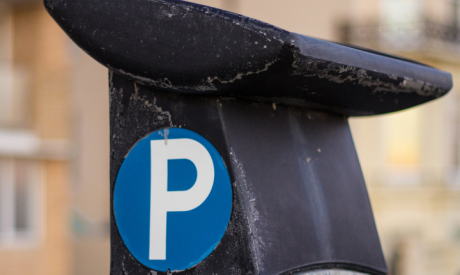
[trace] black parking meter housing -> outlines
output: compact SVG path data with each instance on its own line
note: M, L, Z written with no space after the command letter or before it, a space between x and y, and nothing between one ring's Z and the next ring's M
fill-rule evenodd
M171 272L179 274L290 274L319 269L340 269L358 271L370 274L386 274L387 270L380 244L365 184L347 120L349 116L377 115L405 109L433 100L446 94L452 88L452 78L450 74L412 61L328 42L293 33L247 17L221 10L184 1L162 0L105 1L93 0L45 0L46 9L72 40L91 56L109 69L111 134L111 188L112 200L115 181L122 162L129 151L141 138L154 131L173 127L189 129L201 135L213 144L222 157L229 171L233 190L233 209L228 227L220 243L208 257L190 269ZM132 256L121 239L111 204L111 274L162 274L143 265Z

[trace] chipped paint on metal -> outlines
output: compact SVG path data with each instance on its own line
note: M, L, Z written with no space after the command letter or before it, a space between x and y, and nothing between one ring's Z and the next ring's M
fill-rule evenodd
M232 166L236 179L235 186L237 189L241 189L237 194L245 194L240 196L244 209L245 217L248 224L249 232L251 239L251 250L254 261L257 274L263 274L263 268L261 264L264 258L264 256L262 251L267 244L263 240L259 235L259 230L255 223L260 222L260 214L256 207L256 199L251 188L251 184L247 182L247 179L244 170L243 165L238 159L233 148L230 148L230 157L232 162Z
M378 72L341 64L334 63L324 60L312 58L306 58L300 54L300 49L298 48L294 52L295 60L292 65L294 69L293 75L301 75L305 77L316 77L320 79L326 79L329 81L340 84L349 83L355 83L365 87L370 87L372 93L386 92L399 93L414 93L424 97L439 97L445 94L444 89L430 83L406 77L399 77L393 74L385 74ZM374 72L374 76L369 75ZM386 79L381 79L382 76Z

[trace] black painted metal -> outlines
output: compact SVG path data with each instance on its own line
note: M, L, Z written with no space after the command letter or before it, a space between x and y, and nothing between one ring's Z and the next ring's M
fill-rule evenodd
M216 96L194 96L155 90L135 83L117 74L112 74L110 83L111 111L111 189L113 193L115 179L122 162L130 149L140 138L156 130L169 127L183 127L198 133L211 142L222 156L228 168L233 186L233 210L229 226L221 242L211 255L195 267L179 274L286 274L299 270L337 267L377 274L384 274L386 269L365 185L346 118L345 116L312 111L303 107L275 106L268 103L229 99ZM147 269L132 258L124 246L116 228L114 217L112 212L112 274L145 274Z
M138 140L151 132L168 127L183 127L200 134L212 143L222 156L229 170L233 186L233 210L228 228L220 244L202 263L177 274L295 274L306 270L338 268L374 274L386 274L386 269L365 185L347 121L348 116L386 113L418 105L446 94L453 87L450 74L411 61L319 40L292 33L253 19L213 8L177 0L45 0L45 6L56 21L79 46L110 70L111 160L111 193L119 169L127 153ZM155 274L132 257L121 240L112 212L111 217L112 255L111 274Z
M450 74L422 65L315 39L289 32L268 24L243 16L209 7L177 0L115 0L107 1L85 0L45 0L45 6L56 21L79 46L103 65L129 78L153 87L184 93L226 95L303 106L348 115L366 115L386 113L411 107L442 96L453 86Z

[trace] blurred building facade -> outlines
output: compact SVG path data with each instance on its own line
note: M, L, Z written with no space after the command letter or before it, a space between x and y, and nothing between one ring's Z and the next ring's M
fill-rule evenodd
M71 267L71 234L68 224L70 206L69 187L70 171L69 160L72 154L70 145L71 135L71 123L69 107L70 86L67 41L65 37L41 7L41 2L29 3L25 1L20 3L0 1L0 274L69 274Z
M393 274L460 274L460 192L459 147L460 91L456 85L446 97L421 107L385 116L351 120L352 129L363 170L368 187L379 233L389 267ZM341 41L407 57L452 73L455 84L460 82L460 1L420 0L399 0L371 1L355 0L350 7L350 17L342 23Z
M0 0L0 274L61 274L92 275L109 273L109 134L107 70L90 58L71 42L47 14L39 0ZM455 89L445 98L421 107L395 114L368 118L351 118L350 123L370 195L386 259L393 275L460 274L460 93ZM456 84L460 77L460 6L457 0L303 0L199 0L194 2L234 11L295 32L323 39L354 44L415 59L452 73Z

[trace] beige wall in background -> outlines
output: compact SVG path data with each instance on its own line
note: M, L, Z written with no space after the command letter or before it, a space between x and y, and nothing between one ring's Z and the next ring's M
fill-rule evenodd
M338 36L336 26L346 19L346 14L348 14L350 0L305 0L301 1L295 0L286 0L282 1L276 0L250 0L246 1L240 0L200 0L196 1L191 1L201 4L229 10L247 16L269 23L292 32L328 40L337 40Z
M251 0L249 1L240 1L240 12L245 15L249 16L285 29L289 31L318 38L329 40L338 40L338 31L336 27L345 19L348 12L348 0L337 1L335 0L303 0L305 1L291 0L280 1L272 0Z
M30 80L28 90L28 117L27 128L31 129L42 139L66 142L71 137L69 67L68 39L40 5L34 5L14 8L9 10L12 20L12 34L13 42L12 61L14 66L21 67L27 70ZM24 245L13 245L13 247L0 247L0 274L7 275L29 274L34 275L55 275L70 274L72 261L71 251L70 210L71 201L69 193L71 168L68 161L60 160L43 159L36 161L41 169L40 189L44 194L38 194L39 206L42 212L39 218L40 233L37 239Z
M109 127L109 104L108 69L99 64L76 46L72 44L71 47L73 55L73 92L74 118L73 129L78 157L75 161L73 167L74 168L72 189L74 217L77 216L83 227L83 232L76 230L74 240L74 266L72 275L89 275L110 274L110 245L109 230L110 208L110 184L109 177L110 157L109 142L110 138Z
M89 221L95 223L108 223L109 217L109 201L110 197L109 174L110 159L109 142L110 138L109 125L108 69L99 64L76 46L72 44L74 70L72 71L73 81L74 126L73 130L78 156L74 164L75 172L73 191L74 201L78 211L82 211Z
M402 275L460 274L460 188L458 175L459 163L454 161L459 149L460 106L459 101L460 91L456 85L460 80L460 65L458 53L448 48L443 48L439 41L434 44L432 38L426 38L425 42L414 48L394 48L382 45L378 50L404 56L452 73L454 81L454 88L447 96L424 105L393 114L373 117L350 119L353 135L369 192L380 237L391 274ZM374 29L373 41L367 40L369 44L378 45L379 39L385 39L381 32L388 26L378 19L382 17L381 1L352 0L350 23L362 27L380 24L378 29ZM452 22L452 1L427 0L420 2L422 12L420 20L429 19L441 30ZM413 26L424 28L422 22L412 22ZM399 25L403 28L408 26Z

